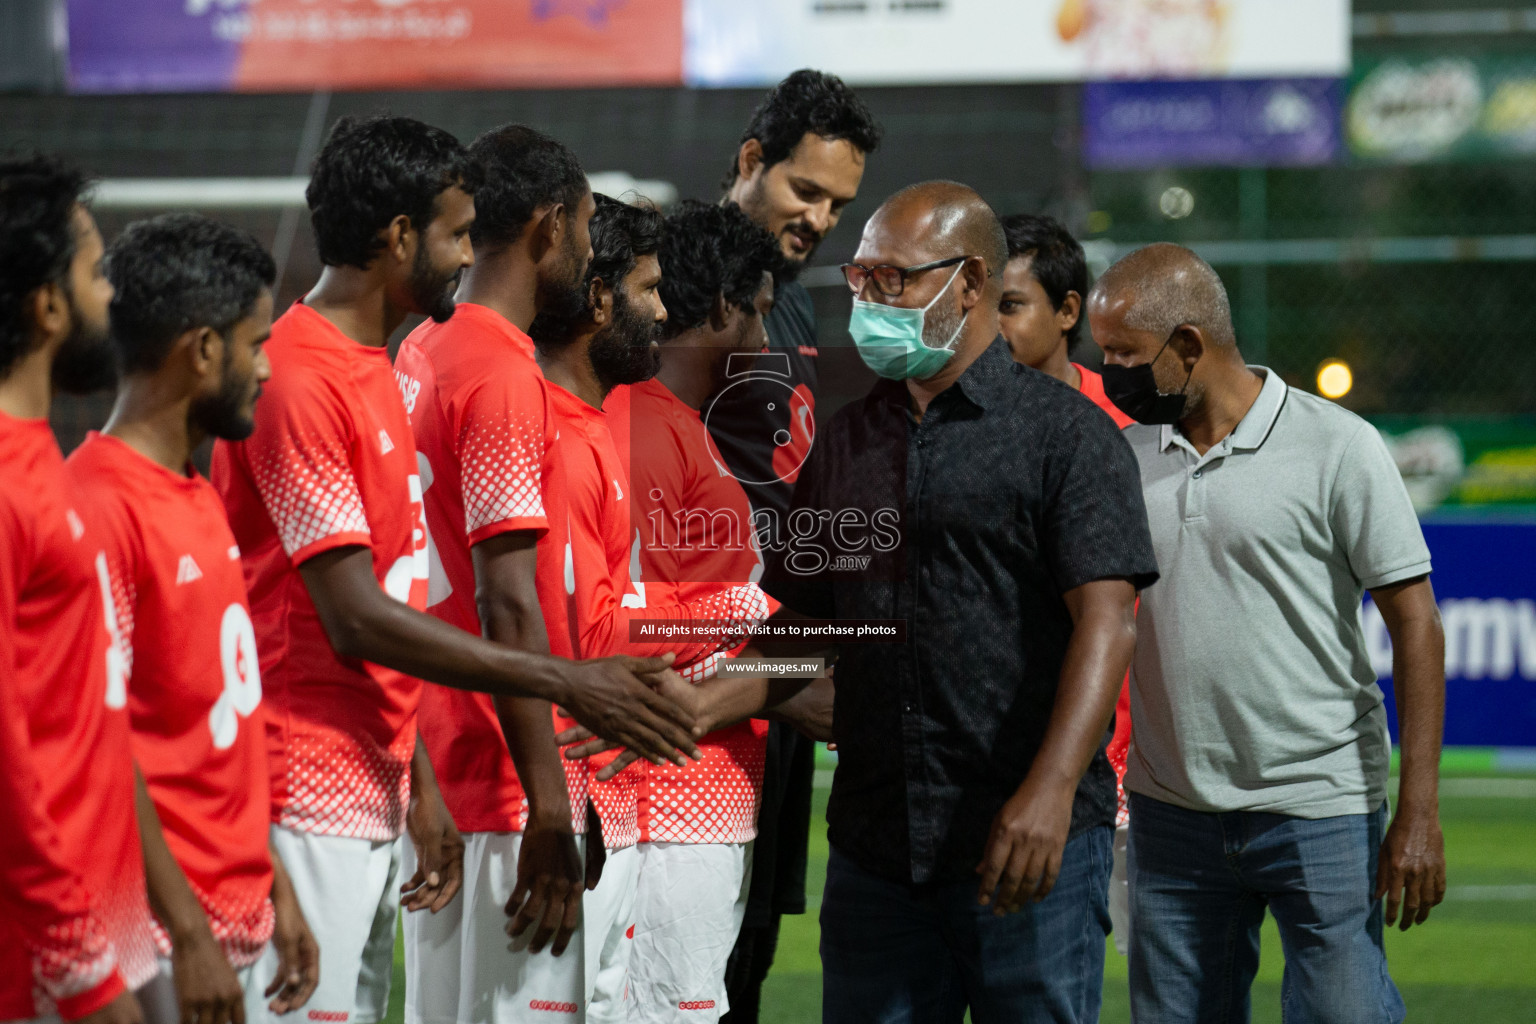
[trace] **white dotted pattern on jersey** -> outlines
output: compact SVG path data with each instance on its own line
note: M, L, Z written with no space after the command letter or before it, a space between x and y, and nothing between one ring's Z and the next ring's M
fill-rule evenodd
M462 491L467 535L486 526L512 519L543 517L540 471L544 444L541 425L525 417L509 422L475 424L467 428L460 444L462 463Z
M670 765L648 766L644 769L649 796L645 840L650 842L707 843L740 843L754 839L764 766L763 744L750 736L750 725L733 729L730 745L703 744L704 759L682 768ZM756 583L730 587L690 602L690 610L701 620L726 620L740 625L722 643L723 648L675 670L692 685L714 677L728 650L747 640L749 628L766 620L769 614L768 600Z
M682 769L670 764L646 767L650 799L647 841L699 844L716 843L742 843L754 840L764 767L764 756L762 743L733 745L731 749L707 743L702 749L705 758Z
M133 663L134 612L137 603L136 586L133 581L123 579L123 574L117 570L117 566L109 564L109 576L113 601L115 608L119 645L123 662L125 677L131 679Z
M748 726L731 729L733 742L728 745L707 743L700 745L704 758L683 768L667 765L645 767L650 802L644 841L698 844L751 842L755 837L765 763L764 743L748 736ZM688 682L696 684L714 677L726 655L718 653L678 671Z
M42 980L43 988L34 994L35 1016L44 1017L56 1014L52 999L83 994L104 980L116 966L129 990L140 988L160 970L142 872L135 877L125 877L122 885L96 895L96 919L81 917L67 926L51 928L39 943L34 976Z
M675 669L686 682L696 685L714 677L718 672L720 664L725 658L725 653L716 651L699 661Z
M1126 767L1127 750L1117 752L1110 755L1110 764L1116 775L1117 802L1116 827L1127 825L1129 820L1129 809L1128 798L1123 783Z
M197 886L188 879L189 884L204 910L213 935L232 967L238 970L255 963L261 956L275 929L275 912L270 898L259 894L246 906L231 906L227 897L223 910L218 909ZM170 959L172 951L170 936L152 915L149 922L159 956Z
M277 824L302 832L389 841L401 835L409 793L409 767L414 745L414 733L402 737L385 749L364 735L328 737L298 734L291 737L287 749L286 781L288 797Z
M285 552L290 556L316 542L337 534L370 533L359 489L350 469L347 451L335 438L298 434L299 445L292 450L269 452L252 459L251 472L265 507L276 528Z
M153 935L147 924L150 913L142 868L138 868L130 878L126 872L122 875L124 884L107 893L98 894L105 928L116 949L119 968L129 989L137 989L154 977L159 969Z
M690 602L690 608L698 618L709 620L729 620L740 624L740 628L724 639L721 646L725 650L732 649L749 639L750 628L763 622L770 616L767 597L757 584L751 583L727 588L707 597Z
M767 619L769 611L766 595L755 583L726 588L688 603L688 608L696 620L719 621L724 629L715 651L690 664L675 668L689 682L701 681L715 672L724 653L747 640L749 627ZM640 771L634 765L607 782L596 781L595 773L607 760L592 762L589 786L592 801L602 821L605 848L616 849L633 845L641 840L636 795ZM763 770L759 764L756 771L756 784L738 787L700 805L701 823L691 831L701 832L709 827L702 820L714 821L716 808L730 807L719 815L730 819L731 824L721 831L740 832L742 806L745 799L746 829L755 828L755 804ZM738 769L726 769L718 780L710 777L706 759L685 770L704 774L689 776L686 787L691 797L694 789L726 789L723 780ZM708 840L695 838L668 841L705 842L736 842L740 839ZM670 793L666 798L680 803L683 797ZM647 778L655 778L655 766L647 768Z
M51 1010L52 999L66 999L87 992L105 980L116 968L116 953L93 915L74 918L69 924L50 926L42 936L27 936L34 949L33 975L43 990L35 995L38 1017Z

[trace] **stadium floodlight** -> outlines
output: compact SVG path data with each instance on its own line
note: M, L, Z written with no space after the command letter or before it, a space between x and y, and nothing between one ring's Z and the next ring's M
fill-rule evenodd
M1326 398L1336 400L1349 393L1353 386L1353 373L1348 364L1341 359L1329 359L1320 366L1317 372L1317 384L1319 393Z

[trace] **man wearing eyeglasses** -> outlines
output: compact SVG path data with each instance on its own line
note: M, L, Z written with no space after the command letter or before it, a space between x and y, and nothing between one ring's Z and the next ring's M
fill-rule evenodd
M897 192L871 218L845 275L855 295L849 328L862 359L883 379L825 424L799 479L790 516L802 555L818 545L828 558L785 558L763 585L795 612L817 619L904 620L905 643L848 644L838 664L834 730L840 757L828 811L831 850L821 918L824 1022L960 1022L968 1008L975 1022L1087 1022L1099 1019L1116 785L1104 752L1111 714L1133 650L1135 592L1158 578L1134 458L1110 419L1068 385L1015 363L997 325L1007 241L994 212L973 190L953 182L929 182ZM895 530L860 529L860 524L892 522Z

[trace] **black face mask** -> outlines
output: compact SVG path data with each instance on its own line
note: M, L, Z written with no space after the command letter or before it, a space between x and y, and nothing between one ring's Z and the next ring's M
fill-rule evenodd
M1184 386L1179 393L1171 395L1160 393L1152 367L1171 341L1172 334L1155 357L1147 363L1128 367L1107 363L1102 366L1101 373L1105 394L1115 406L1141 424L1156 425L1177 423L1182 417L1187 401L1186 393L1192 371L1191 367Z

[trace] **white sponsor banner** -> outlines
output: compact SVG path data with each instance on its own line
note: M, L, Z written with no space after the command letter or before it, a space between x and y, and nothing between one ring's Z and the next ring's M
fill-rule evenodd
M689 84L709 86L769 85L799 67L816 67L858 84L880 84L1088 80L1118 78L1298 77L1344 75L1350 66L1349 0L754 0L684 0L684 73Z

